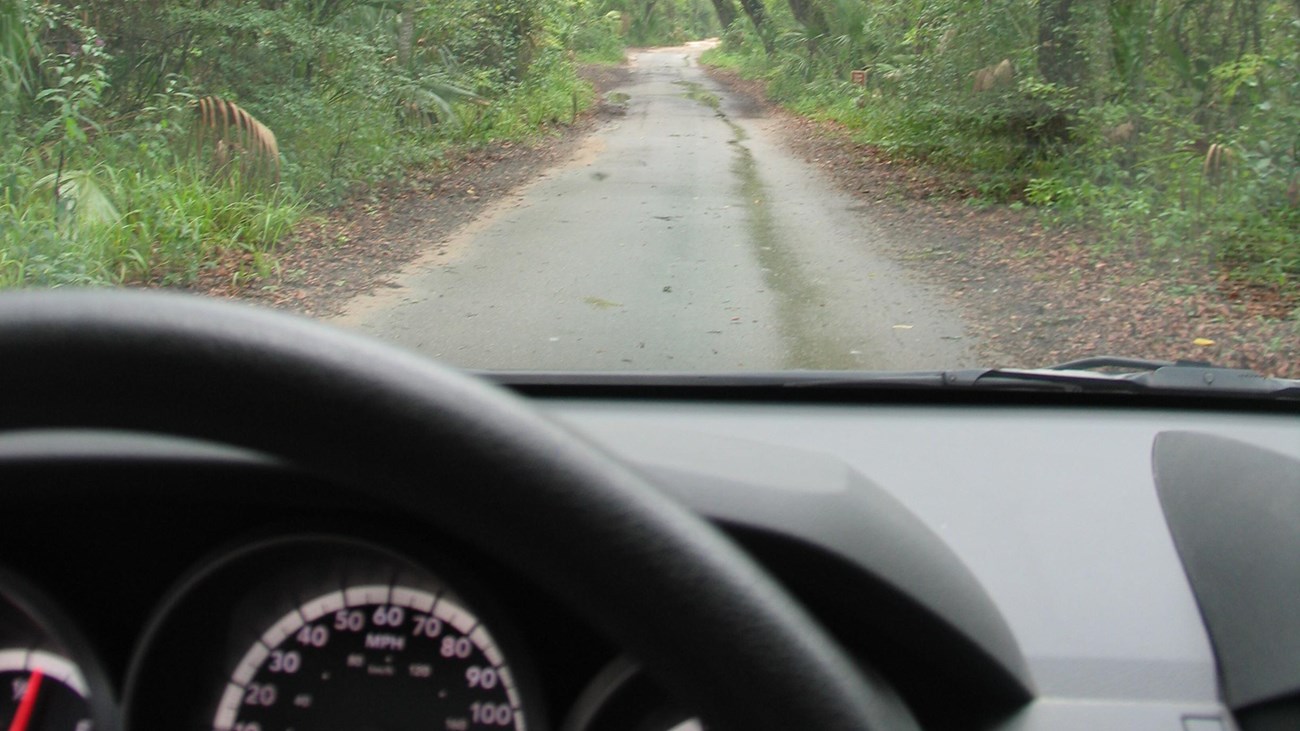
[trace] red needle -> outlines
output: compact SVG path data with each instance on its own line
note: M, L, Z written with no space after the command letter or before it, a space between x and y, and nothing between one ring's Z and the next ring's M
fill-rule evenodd
M38 668L32 671L17 711L7 731L26 731L34 709L43 676L43 671Z

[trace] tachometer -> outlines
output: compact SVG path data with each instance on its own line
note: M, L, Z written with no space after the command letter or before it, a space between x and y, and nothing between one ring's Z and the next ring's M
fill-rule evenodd
M72 622L50 598L15 574L0 568L0 730L17 731L111 731L118 728L115 704L97 659Z
M88 689L79 669L72 661L47 651L28 649L0 649L0 724L11 731L90 731L93 725Z
M476 616L452 598L404 585L365 584L344 587L306 600L266 628L237 665L217 709L212 727L217 731L288 731L292 729L329 728L435 729L453 731L475 728L526 728L525 717L511 671L494 639Z

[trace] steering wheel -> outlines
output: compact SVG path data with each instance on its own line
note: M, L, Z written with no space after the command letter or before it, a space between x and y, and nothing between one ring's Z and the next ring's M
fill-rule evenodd
M540 582L651 668L712 724L730 729L907 731L917 724L891 694L867 679L805 611L756 564L713 526L662 494L616 460L530 409L523 401L483 382L388 346L293 316L175 294L86 291L0 295L0 371L9 387L0 416L0 431L41 428L80 428L142 432L194 438L256 450L354 489L370 501L418 517L433 529L449 532Z

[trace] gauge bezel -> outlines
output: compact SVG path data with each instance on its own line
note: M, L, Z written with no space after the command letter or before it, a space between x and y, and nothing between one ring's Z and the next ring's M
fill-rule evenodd
M88 702L95 731L119 731L122 727L115 693L97 653L68 614L52 599L35 585L13 570L0 565L0 621L8 620L27 625L24 629L33 636L22 643L28 651L43 651L66 661L79 676L84 687L82 695ZM0 647L20 640L0 636Z
M591 680L575 702L560 728L563 731L605 731L609 729L671 729L695 718L673 700L669 692L654 682L635 659L627 655L620 655L609 663Z
M152 614L130 664L123 699L123 717L131 728L153 728L170 718L172 728L211 730L217 708L238 663L267 628L306 601L346 585L382 583L437 590L470 610L481 622L509 665L529 731L545 731L550 727L534 661L522 634L488 588L454 559L424 551L416 552L391 536L382 542L350 532L309 531L264 536L238 542L200 562L170 589ZM193 717L180 724L160 710L154 716L142 700L145 693L180 700L167 706L193 709ZM186 672L176 672L177 663L188 663ZM212 617L220 617L220 626L210 626Z

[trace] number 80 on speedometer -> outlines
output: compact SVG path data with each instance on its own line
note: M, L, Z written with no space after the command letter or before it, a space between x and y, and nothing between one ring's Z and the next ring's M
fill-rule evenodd
M334 591L302 603L265 630L236 666L218 705L213 723L214 731L306 731L325 728L462 731L491 728L527 729L519 693L504 657L488 631L474 615L454 599L403 586L361 585Z

